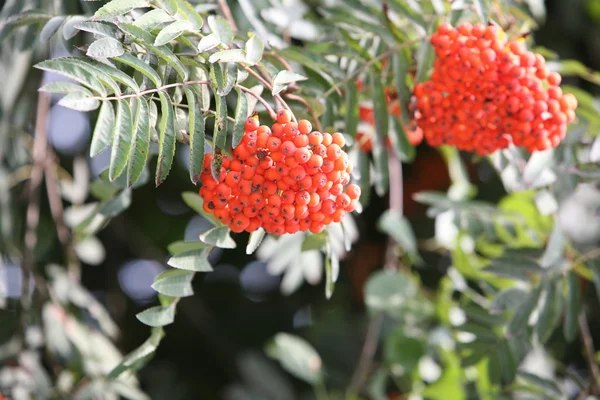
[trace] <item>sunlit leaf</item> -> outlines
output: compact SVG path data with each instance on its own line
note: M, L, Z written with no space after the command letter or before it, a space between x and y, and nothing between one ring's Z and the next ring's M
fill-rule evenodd
M159 138L159 151L155 182L158 187L166 178L170 171L172 165L175 152L176 139L174 113L173 106L170 97L163 92L159 92L159 95L161 103L161 114Z
M46 23L40 33L40 41L43 43L47 43L58 30L61 26L65 20L65 16L55 16Z
M199 30L203 27L203 22L202 18L190 3L186 0L177 0L178 12L185 18L192 23L195 30Z
M208 247L205 243L198 241L177 241L172 243L168 246L168 250L172 255L176 255L182 253L193 250L199 250L204 249Z
M196 183L200 178L204 160L205 123L204 118L195 94L190 88L184 88L188 105L189 115L188 113L190 145L190 177L193 183Z
M291 71L286 70L282 70L274 77L273 82L273 88L272 93L273 95L277 94L283 90L291 83L308 79L307 77L301 75Z
M158 74L154 69L144 62L133 55L128 53L126 53L118 57L115 57L116 60L121 62L133 68L137 71L141 73L153 82L156 87L160 87L162 85L160 76Z
M200 240L204 243L209 245L213 245L220 248L224 248L231 249L236 248L236 242L231 238L230 234L231 230L227 227L215 227L205 232L200 235Z
M231 62L240 63L246 61L246 55L244 50L240 49L232 49L228 50L225 50L214 53L209 57L209 63L224 62Z
M60 105L71 109L80 111L85 112L94 110L100 106L100 101L92 97L90 93L86 93L80 91L69 93L60 99L58 103Z
M372 70L370 75L372 87L372 96L374 103L374 107L376 134L373 139L373 156L376 176L375 177L375 189L378 195L382 196L387 192L389 185L388 156L386 145L386 140L388 132L388 126L389 120L387 104L383 86L378 73Z
M228 45L232 42L234 34L232 28L229 23L226 19L218 15L210 15L207 20L209 26L211 30L216 37L219 43L226 45Z
M77 23L74 27L83 31L92 33L96 35L117 38L121 37L122 35L118 29L113 23L104 21L93 21L88 20Z
M195 274L194 272L182 270L169 270L162 273L155 278L152 288L158 292L165 295L177 297L186 297L194 294L191 283Z
M180 36L182 34L188 31L193 31L194 29L193 25L189 21L185 20L179 20L170 24L161 30L157 35L154 44L156 46L160 46L164 45Z
M109 174L109 178L112 182L121 175L127 165L129 154L131 147L133 133L131 109L128 100L118 100L117 105L115 123L112 138L112 144L110 164Z
M213 269L208 259L210 252L210 248L205 248L203 249L186 251L175 255L168 260L167 263L171 267L184 270L200 272L211 272Z
M138 320L146 325L153 327L159 327L171 324L174 320L175 314L175 303L166 307L160 306L155 306L147 309L135 315Z
M154 328L150 337L140 346L124 357L118 365L108 373L106 379L113 380L119 377L123 372L128 371L134 372L138 370L150 361L160 342L164 336L164 332L162 328Z
M86 54L90 57L95 58L100 58L117 57L121 55L125 52L121 42L113 38L109 37L103 37L96 40L89 46Z
M262 40L256 34L247 41L245 46L246 58L246 62L251 65L258 63L262 59L264 48L264 44Z
M236 89L238 97L237 102L235 113L235 120L233 128L232 137L232 148L236 148L240 144L244 134L245 130L245 123L248 117L248 99L247 94L240 90L241 89Z
M261 243L266 233L266 232L263 227L259 228L255 231L251 233L246 248L246 254L250 255L254 253L254 252L258 247Z
M101 106L92 137L90 148L90 156L93 157L102 152L111 142L112 138L113 128L115 125L115 117L113 107L110 101L104 101Z
M35 65L36 68L51 72L58 73L76 81L89 88L98 92L101 96L105 97L107 93L104 87L93 73L91 72L82 65L77 65L69 62L69 58L55 58L57 59L46 60Z
M276 359L281 363L282 367L295 376L309 383L314 384L322 379L322 361L319 355L310 344L303 339L296 336L285 333L278 333L267 347L266 351L269 356Z
M145 0L112 0L107 3L99 9L98 9L94 15L94 18L99 19L108 19L122 15L127 13L136 8L148 7L148 2Z
M145 166L148 155L150 140L150 119L148 103L144 98L137 99L137 106L135 110L134 121L133 125L134 129L134 133L127 172L127 185L131 186L136 183L142 174Z
M161 9L154 9L145 13L138 18L132 24L145 30L150 30L156 27L165 23L173 21L173 17L171 16Z

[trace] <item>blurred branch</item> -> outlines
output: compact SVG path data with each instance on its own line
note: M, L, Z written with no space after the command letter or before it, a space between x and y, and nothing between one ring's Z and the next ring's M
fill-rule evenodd
M38 275L34 273L35 263L35 250L38 240L38 231L40 215L40 202L41 198L40 187L43 179L46 163L48 151L47 132L47 120L52 98L46 93L40 92L38 97L36 118L35 133L32 157L33 163L29 185L29 193L28 204L26 212L26 230L24 240L25 249L21 266L22 270L21 293L21 305L26 310L30 309L31 303L29 293L31 276L34 276L38 290L45 291L45 285L43 281Z
M233 30L237 32L238 28L237 25L234 19L230 8L228 5L226 0L218 0L219 6L221 9L225 17L231 25Z
M376 352L384 317L382 313L381 314L371 317L367 330L363 346L360 357L350 383L346 397L350 397L350 394L356 394L360 393L368 375L374 357Z
M315 125L316 129L321 132L323 131L319 118L316 113L312 106L303 98L300 96L293 94L290 93L285 95L286 99L297 101L304 105L310 113Z
M600 369L596 360L596 354L585 311L581 311L578 317L578 323L582 340L584 347L585 353L584 353L590 369L591 377L590 381L589 394L596 395L600 395L600 387L599 383L600 377Z

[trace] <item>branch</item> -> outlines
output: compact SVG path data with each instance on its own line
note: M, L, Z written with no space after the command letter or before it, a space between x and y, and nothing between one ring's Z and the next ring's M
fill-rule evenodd
M276 114L272 107L259 95L248 88L245 87L240 85L237 85L239 89L251 95L257 99L266 109L269 113L271 118L276 121Z
M353 374L348 390L347 397L352 393L356 394L360 392L368 374L370 368L377 349L378 342L383 322L383 314L380 314L371 318L366 332L365 339L359 360L356 368Z
M594 346L589 327L585 311L581 311L578 317L578 323L583 344L585 351L585 357L589 366L591 375L590 390L590 394L595 395L600 394L600 387L599 383L600 377L600 369L596 360Z
M61 196L59 190L58 175L56 170L57 166L54 153L49 148L48 153L48 165L45 174L46 186L50 209L53 220L56 227L57 235L62 246L65 257L66 265L71 279L76 282L80 282L81 268L75 249L70 230L66 225L64 221L64 211Z
M425 37L409 41L407 41L391 48L387 51L372 59L368 61L359 68L354 71L348 76L331 87L331 88L324 92L323 97L327 97L335 91L340 87L344 85L348 82L367 69L372 65L381 60L406 47L410 47L411 46L422 41L430 39L429 37Z
M35 131L32 156L33 160L29 185L29 195L28 204L26 212L26 230L24 240L25 249L22 262L21 301L22 306L26 310L30 309L31 303L29 294L30 284L30 277L34 273L35 261L35 250L38 240L37 232L39 224L40 212L40 201L41 197L40 188L44 174L46 163L48 147L46 127L47 127L47 119L51 103L51 97L46 93L40 92L38 98ZM43 290L44 285L37 284L39 290Z
M136 93L127 95L122 95L110 97L92 97L93 99L102 100L119 100L131 98L139 98L145 95L159 92L171 88L183 86L194 85L211 85L211 81L187 81L185 82L181 82L170 84L164 85L154 89L150 89Z
M270 91L272 92L273 86L261 76L248 66L243 64L241 64L249 74L256 78L258 81ZM273 97L280 102L283 107L291 112L291 109L287 103L283 99L279 94L275 94ZM296 118L292 111L292 120L297 123Z
M231 25L233 30L237 32L238 28L237 25L234 19L230 8L228 5L226 0L218 0L219 6L221 9L225 17Z
M389 207L391 211L398 213L401 215L403 214L403 176L402 163L393 150L390 150L388 154L389 186L390 184L389 195ZM396 251L398 244L390 236L388 243L386 254L386 259L385 268L389 270L398 270L400 267L399 257Z

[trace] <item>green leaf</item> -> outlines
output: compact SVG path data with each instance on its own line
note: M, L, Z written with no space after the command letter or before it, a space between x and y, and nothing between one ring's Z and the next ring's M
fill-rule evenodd
M275 95L279 93L287 87L291 83L308 79L307 77L301 75L291 71L286 70L282 70L274 77L273 81L273 85L272 94Z
M539 275L543 273L545 269L542 269L534 258L520 255L515 253L514 251L506 250L502 256L494 258L482 271L503 277L521 280L527 282L531 281L531 275Z
M55 16L48 21L44 26L40 33L40 41L43 43L47 43L56 33L65 20L65 16Z
M94 58L100 58L117 57L124 54L124 49L121 43L117 40L113 38L109 37L102 37L91 44L86 52L87 56Z
M419 48L418 52L416 56L417 60L417 71L414 82L415 84L420 83L426 80L428 75L429 69L431 68L435 54L433 47L429 40L424 42ZM434 21L430 26L428 32L431 35L435 29L436 22Z
M209 63L224 62L228 62L241 63L246 61L246 55L244 50L240 49L230 49L226 50L223 50L212 54L209 58Z
M90 98L91 93L86 93L79 91L77 92L72 92L61 98L58 104L65 107L76 110L84 112L90 111L94 110L100 106L100 101L94 98Z
M204 249L208 247L205 243L198 241L177 241L172 243L168 246L168 250L172 255L176 255L182 253L193 250L199 250Z
M82 86L74 83L58 81L54 81L46 84L37 90L44 92L51 93L64 93L64 94L77 92L86 94L90 96L93 94L89 90Z
M167 262L168 265L175 268L184 270L200 272L211 272L213 269L208 259L210 252L210 248L205 248L203 249L186 251L173 256Z
M226 45L228 45L232 42L234 35L232 28L229 23L224 17L218 16L210 15L207 20L209 26L211 30L216 37L219 43Z
M378 221L378 229L384 233L392 237L397 243L401 245L406 252L416 254L417 252L417 245L416 238L408 220L401 214L392 210L386 210L382 215Z
M186 87L184 90L187 99L189 114L188 113L190 145L190 178L195 185L201 176L204 159L205 125L204 116L194 93L191 89Z
M133 127L134 127L134 134L131 147L127 172L127 186L130 187L136 183L142 174L148 157L149 146L150 142L150 119L148 103L146 99L142 97L137 100L137 105L135 112Z
M73 57L72 59L78 62L87 64L104 74L110 78L130 88L135 92L139 92L140 89L139 86L135 80L127 74L122 71L121 70L98 61L85 57Z
M162 294L175 297L183 297L192 296L194 293L191 283L195 275L195 273L191 271L179 270L167 270L156 277L152 286L154 290Z
M407 77L410 64L409 53L406 51L400 51L393 55L393 64L394 78L401 108L400 120L393 119L395 135L392 135L392 141L401 160L407 162L413 160L416 153L413 145L408 140L405 128L410 122L408 117L409 113L408 107L411 97L411 93L406 82Z
M175 314L175 303L170 305L165 307L161 306L157 306L151 307L135 315L138 320L146 325L153 327L160 327L171 324L174 320Z
M540 293L540 289L538 288L529 293L525 299L517 309L513 315L509 323L507 330L507 336L512 337L520 335L527 328L529 319L531 314L537 305Z
M11 16L0 24L0 42L6 38L11 35L14 30L22 26L39 24L41 23L45 23L53 17L40 10L27 10L25 12Z
M110 181L113 181L122 174L127 164L131 147L133 132L131 109L128 100L119 100L117 103L116 118L116 122L114 127L109 174Z
M81 15L75 15L67 18L67 19L63 26L62 31L63 37L65 40L69 40L76 36L79 31L77 27L79 23L82 23L88 21L88 17Z
M564 395L559 387L556 382L538 376L521 370L518 374L519 377L533 385L543 390L545 394L554 397L564 398Z
M160 342L164 336L164 332L162 328L154 328L152 331L151 336L141 345L123 358L119 364L115 368L110 371L106 377L109 380L113 380L119 377L124 372L128 370L134 372L138 370L150 361Z
M133 68L137 71L141 73L145 76L152 81L157 88L162 85L161 79L157 72L151 67L147 64L130 53L126 53L118 57L114 59L129 66Z
M154 43L155 46L161 46L166 44L175 39L185 32L191 31L195 30L193 26L189 21L185 20L177 20L164 28L159 32Z
M407 336L402 326L398 326L386 336L384 344L384 357L387 365L393 366L398 365L402 367L404 373L409 374L416 369L422 356L425 354L426 348L424 341L420 338Z
M250 234L248 242L246 249L246 254L250 255L254 253L254 252L258 247L261 243L265 235L266 231L261 227L262 228L259 228L255 231L251 233Z
M313 384L322 380L322 361L319 355L311 345L302 338L286 333L277 333L265 350L269 356L279 361L284 369L301 380Z
M365 286L365 303L369 309L375 312L392 312L396 311L403 306L406 301L416 295L416 287L404 273L397 271L380 271L371 275Z
M236 242L231 238L230 234L231 230L227 227L214 227L200 235L200 240L204 243L209 245L213 245L220 248L224 248L231 249L236 248Z
M169 13L169 14L174 15L177 13L178 9L176 0L156 0L159 5Z
M555 281L545 282L542 293L546 293L545 301L541 309L536 326L536 333L541 343L545 343L550 337L560 320L563 306L563 297L560 288L561 281L558 279L553 280Z
M219 45L219 39L217 35L213 34L209 34L209 35L204 36L200 41L198 45L198 52L202 53L206 52L215 48Z
M488 0L475 0L475 8L478 15L483 25L487 25L488 23Z
M227 115L227 105L225 97L215 95L216 107L216 111L214 127L213 133L214 145L214 149L224 149L226 145L227 129L227 122L228 124Z
M235 63L227 63L225 71L225 66L223 70L225 73L224 79L225 81L225 86L221 89L216 92L220 96L225 96L229 94L233 88L235 86L238 74L237 73L237 67ZM224 66L225 64L220 64Z
M373 156L376 176L375 177L375 189L378 195L382 196L387 192L389 184L388 159L388 155L386 147L386 139L388 131L388 126L389 120L387 104L383 86L381 80L381 75L372 69L370 76L372 85L372 96L374 103L374 110L376 133L373 139Z
M346 86L346 108L345 129L346 133L350 135L354 138L356 137L356 133L359 120L359 106L358 102L359 98L357 89L356 84L351 80Z
M96 35L109 37L118 38L122 36L120 32L117 27L113 23L102 21L91 21L87 20L78 23L75 27L77 29L95 34Z
M371 174L370 161L369 157L367 153L359 150L358 155L357 168L360 172L360 177L357 183L361 189L361 195L359 201L364 206L368 205L370 201L371 189Z
M232 148L236 148L241 142L245 131L245 123L248 117L248 99L247 95L238 88L236 90L238 95L238 99L235 112L235 120L233 128Z
M174 55L172 51L166 46L161 46L157 47L148 45L147 47L155 54L164 61L168 64L176 71L183 81L186 81L188 78L188 70L183 64L178 57Z
M565 319L563 326L563 333L567 341L571 342L576 338L578 330L578 317L582 309L581 288L577 274L571 270L566 276L567 288L566 300Z
M523 303L527 295L527 294L524 290L516 288L508 288L499 293L494 299L491 306L489 310L490 314L498 314L513 310Z
M226 85L226 78L223 74L223 72L221 64L212 64L210 70L210 80L216 85L217 91L217 95L218 93L223 91Z
M325 292L326 298L329 299L332 297L335 287L335 283L339 275L339 261L338 257L336 253L332 251L331 247L328 243L327 248L327 254L325 260L325 269L326 275Z
M129 207L131 203L131 189L124 189L115 197L105 202L99 210L99 213L109 218L117 216Z
M96 11L94 15L94 19L110 19L127 13L136 8L148 7L149 5L146 0L112 0Z
M90 147L90 156L93 157L100 153L111 143L113 130L115 125L115 117L113 107L110 101L103 101L96 123L93 134Z
M302 243L301 251L305 251L316 250L321 250L327 243L327 234L324 232L316 234L310 234L312 233L307 234Z
M179 14L180 14L189 21L191 22L195 30L199 31L203 25L203 19L190 3L186 0L177 0L178 10Z
M172 165L175 152L176 140L174 113L173 106L170 97L163 92L159 92L159 94L161 105L161 114L159 138L159 151L155 182L157 187L165 180L169 173Z
M44 61L35 65L36 68L51 72L58 73L78 82L87 87L99 93L101 96L106 97L107 93L105 88L95 75L82 65L72 63L69 57L59 58Z
M257 35L253 35L246 43L245 48L246 58L246 62L250 65L254 65L258 63L262 58L264 50L264 44L262 40Z
M145 13L134 21L133 25L145 30L151 30L162 24L173 21L173 17L171 16L161 9L154 9L146 13Z
M185 192L181 194L184 201L188 206L208 220L215 226L223 226L223 224L211 214L205 212L203 206L203 200L197 192Z

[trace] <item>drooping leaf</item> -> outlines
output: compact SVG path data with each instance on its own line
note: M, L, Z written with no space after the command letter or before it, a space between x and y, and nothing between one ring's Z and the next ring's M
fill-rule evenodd
M567 288L566 300L565 319L563 326L563 333L567 341L571 342L576 338L578 330L578 317L581 311L582 306L581 297L581 286L577 274L571 270L566 276Z
M357 169L360 171L360 178L357 183L361 189L360 203L364 206L369 204L370 200L371 190L371 174L370 161L369 157L367 153L359 150L358 155Z
M254 253L254 252L258 247L261 243L266 233L266 232L263 227L259 228L255 231L251 233L248 242L246 249L246 254L250 255Z
M154 9L146 13L145 13L134 21L133 24L134 25L141 28L145 30L150 30L156 27L165 23L173 21L173 17L168 14L162 9Z
M55 16L48 21L44 26L40 33L40 40L42 43L46 43L54 36L65 20L65 16Z
M355 83L351 81L346 86L346 109L345 128L345 132L354 138L356 137L356 133L359 120L359 108L358 99L359 101L358 91Z
M156 46L162 46L175 39L185 32L194 30L193 25L189 21L185 20L177 20L164 28L160 31L156 37L154 44Z
M136 8L148 7L148 2L145 0L112 0L106 4L96 11L93 18L100 19L110 19L127 13Z
M311 345L302 338L286 333L278 333L267 347L265 352L272 358L277 359L286 370L295 376L311 384L318 382L322 379L322 361L319 355Z
M388 132L388 127L389 119L386 99L382 83L381 82L380 75L372 71L370 75L372 86L372 96L374 103L374 109L376 133L373 139L373 156L376 176L375 177L375 190L379 196L383 196L387 191L389 186L388 155L386 147L386 139Z
M79 31L78 27L77 29L78 24L88 21L88 17L81 15L74 15L67 18L63 25L62 32L64 40L69 40L76 36Z
M410 121L408 115L409 111L408 106L411 96L406 80L410 63L408 54L404 51L400 51L393 55L393 64L394 78L398 95L398 99L400 103L400 120L393 119L394 129L394 135L392 135L392 142L401 160L405 162L412 161L416 153L413 145L408 140L407 134L405 130Z
M325 290L326 298L329 299L332 297L335 287L335 283L337 280L339 273L339 260L337 254L332 250L330 244L327 247L327 252L325 260L325 267L326 277Z
M561 281L558 278L553 281L547 282L544 286L543 293L546 293L545 301L541 309L536 326L536 332L541 344L545 343L550 337L559 322L562 313L563 303L563 297L560 288Z
M227 104L225 98L217 95L215 95L216 105L216 111L214 127L213 134L214 145L214 149L224 149L226 144L227 130L227 126L228 122L227 117Z
M86 112L94 110L100 106L100 101L92 97L90 93L86 93L80 91L76 92L69 93L58 101L59 105L75 110Z
M168 250L170 254L175 255L189 251L194 250L200 250L210 247L204 243L200 241L177 241L172 243L168 245Z
M193 27L197 31L201 29L203 25L203 19L194 8L187 0L177 0L178 12L185 18L192 23Z
M90 96L93 94L89 90L84 87L80 85L69 82L56 81L50 82L46 84L37 90L44 92L51 93L63 93L65 94L77 92L83 93Z
M111 142L113 132L115 124L115 117L113 107L110 101L104 101L101 106L92 137L90 148L90 156L93 157L102 152Z
M195 273L191 271L179 270L169 270L160 274L156 277L152 286L153 289L162 294L175 297L183 297L192 296L194 293L191 284Z
M145 98L142 97L137 100L137 106L135 111L133 127L134 131L127 172L127 186L131 187L138 181L144 169L148 155L150 140L150 117L148 104Z
M149 31L137 26L132 23L124 22L118 22L117 25L120 30L132 38L135 41L141 45L153 45L155 39L155 35Z
M186 251L173 256L167 262L168 265L175 268L184 270L200 272L211 272L213 269L208 259L210 248L205 248L203 249Z
M478 15L483 25L487 25L488 23L488 0L475 0L475 8Z
M185 192L181 194L185 203L196 212L201 215L209 221L215 226L223 226L223 224L212 214L205 212L203 206L204 202L197 192Z
M201 54L202 53L206 52L215 48L220 44L218 36L213 33L205 36L201 39L198 45L198 50Z
M238 75L237 72L237 67L235 63L229 63L225 64L221 64L223 67L225 86L217 91L218 96L225 96L229 94L234 87L236 83Z
M191 89L186 87L184 90L186 95L189 113L188 112L190 147L190 175L191 181L195 184L200 178L204 160L205 124L204 118L195 94Z
M516 288L508 288L497 295L494 299L490 308L490 314L498 314L513 310L523 303L527 295L527 294L524 290Z
M226 45L229 45L232 41L234 36L232 28L229 23L226 19L218 15L217 16L210 15L207 20L209 26L212 32L216 37L219 43Z
M245 48L246 58L246 62L250 65L254 65L258 63L262 58L264 50L264 44L262 40L257 35L253 35L246 43Z
M531 314L536 306L539 298L540 292L539 288L530 292L521 304L517 309L513 315L508 326L507 331L507 335L511 337L519 335L527 328L529 319Z
M564 398L564 395L557 383L552 380L546 379L528 372L520 371L518 374L519 377L533 385L538 388L542 389L543 392L552 398Z
M433 47L430 41L425 41L420 47L416 56L417 60L417 71L414 83L416 84L424 81L427 77L430 69L433 63L433 59L435 54ZM433 21L428 30L428 33L433 33L436 23Z
M159 137L159 152L156 173L155 183L157 187L165 180L170 171L172 165L175 152L176 141L176 137L174 111L170 97L163 92L159 92L159 94L161 105L161 115Z
M117 103L116 115L112 141L111 157L109 171L109 178L112 182L121 175L127 165L132 142L133 132L131 109L128 100L119 100Z
M273 87L272 94L274 95L279 93L287 87L291 83L308 79L307 77L301 75L291 71L286 70L282 70L274 77L273 82Z
M244 50L240 49L230 49L226 50L223 50L212 54L209 58L209 63L224 62L228 62L241 63L246 61L246 55Z
M141 73L145 76L152 81L157 88L162 85L161 79L157 72L149 65L144 62L128 52L118 57L115 57L116 60L121 62L133 68L137 71Z
M16 29L22 26L30 25L34 25L42 23L46 23L53 17L43 11L39 10L32 9L19 14L13 15L6 19L0 26L0 41L2 41L13 33L15 29Z
M247 119L248 113L248 99L247 94L239 89L236 89L238 97L235 113L235 122L233 127L232 138L232 148L236 148L240 144L244 134L245 130L245 123Z
M88 48L86 53L89 57L96 58L102 58L117 57L123 55L125 51L121 43L117 40L113 38L109 37L103 37L93 42Z
M216 63L211 65L210 72L210 78L212 82L216 85L217 90L217 94L223 91L226 85L226 76L224 76L221 64Z
M153 327L160 327L171 324L174 320L175 314L175 303L165 307L161 306L157 306L151 307L137 314L136 317L138 320L146 325Z
M231 238L230 233L230 229L227 227L215 227L205 232L200 235L200 240L204 243L209 245L213 245L220 248L224 248L231 249L236 248L236 242Z
M167 11L169 14L174 15L176 14L178 10L177 1L175 0L156 0L160 7Z
M104 21L93 21L88 20L77 23L74 28L84 31L92 33L96 35L116 38L117 39L122 36L122 35L118 29L113 23Z
M69 58L56 58L38 63L35 67L43 70L60 74L72 79L97 92L103 97L107 96L106 90L96 76L82 65L74 64L69 62Z
M105 202L99 209L99 213L107 217L111 218L116 216L120 214L124 211L130 206L131 202L131 189L128 188L123 190L115 197Z

